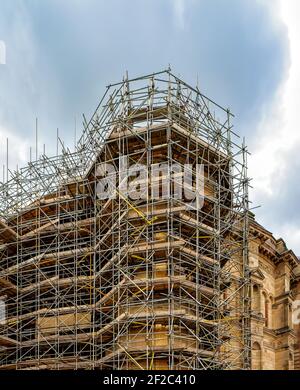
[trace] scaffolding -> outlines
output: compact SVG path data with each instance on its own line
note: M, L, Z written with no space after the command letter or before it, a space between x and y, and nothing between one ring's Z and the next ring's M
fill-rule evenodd
M42 155L25 167L12 172L9 179L0 185L0 300L6 316L0 320L0 369L11 369L250 369L250 279L248 263L248 208L247 148L232 130L232 114L177 77L168 70L132 79L125 77L122 82L109 85L90 121L84 121L84 129L74 151L62 147L62 152L53 157ZM197 163L203 167L203 187L201 208L173 191L181 183L182 173L173 171L174 163L178 167L190 166L192 178L196 176ZM99 169L104 163L114 167L118 174L115 183L108 174L111 196L106 200L98 196ZM146 167L146 176L135 179L121 163L125 155L130 167L138 164ZM132 186L145 185L144 198L131 199L126 192L127 181ZM163 163L166 168L157 181L153 180L152 167ZM154 196L162 193L163 177L167 185L167 196ZM192 180L190 190L199 195L196 183Z

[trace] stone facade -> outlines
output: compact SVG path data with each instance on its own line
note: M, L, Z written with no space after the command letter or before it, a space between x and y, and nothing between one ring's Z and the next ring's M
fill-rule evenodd
M251 317L252 351L252 369L260 370L287 370L300 369L299 350L299 325L295 324L297 318L295 310L293 316L293 311L300 297L300 269L299 260L292 250L288 250L283 239L275 239L273 235L256 222L253 217L250 224L249 257L249 263L251 270Z

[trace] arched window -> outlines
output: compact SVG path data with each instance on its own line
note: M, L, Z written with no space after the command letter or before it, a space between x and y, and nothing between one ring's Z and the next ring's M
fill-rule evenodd
M294 370L294 358L292 353L290 351L289 356L289 370Z
M289 327L293 327L292 317L293 307L292 309L292 304L288 304L287 311L287 323Z
M259 287L256 285L254 285L253 288L253 298L252 303L253 301L253 308L252 306L254 312L259 313L261 311L260 308L260 294Z
M268 299L265 299L265 326L268 327L269 327L269 301Z
M252 369L255 370L262 370L262 356L261 347L259 343L255 341L252 347Z
M273 297L271 296L269 296L269 304L268 317L269 321L267 322L269 322L268 327L271 329L273 329L273 320L272 313L273 301Z
M265 292L263 292L262 295L262 312L263 316L265 319L265 326L268 327L269 325L269 313L269 301Z

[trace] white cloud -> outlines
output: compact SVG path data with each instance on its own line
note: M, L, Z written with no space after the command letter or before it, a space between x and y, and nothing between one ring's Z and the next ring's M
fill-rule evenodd
M176 24L179 28L184 29L185 25L185 0L172 0L174 14L175 18L175 22Z
M14 171L18 164L18 167L23 167L27 163L29 155L29 142L27 142L21 137L16 135L12 131L0 126L0 169L0 181L4 180L3 179L3 165L5 165L4 171L6 172L6 168L7 156L7 138L8 140L8 166L11 171ZM5 172L5 177L7 176Z
M300 149L299 113L300 91L300 53L299 49L300 27L299 21L300 13L300 2L297 0L280 0L279 15L287 27L290 46L290 53L291 63L287 79L279 89L270 109L266 110L265 114L258 126L256 139L252 148L254 152L249 162L250 174L254 179L254 190L252 196L256 202L262 203L264 208L268 208L268 201L272 201L272 205L276 204L276 198L280 195L280 190L285 184L288 177L290 164L293 164L290 158L296 148ZM274 233L281 235L293 249L300 251L300 226L291 226L287 223L286 225L273 229ZM276 209L273 214L276 216Z
M299 249L297 250L299 247L300 239L300 227L293 224L289 224L287 223L282 226L280 230L281 230L281 234L284 239L288 244L289 249L291 249L294 251L296 255L299 255Z
M54 84L45 77L40 77L40 71L37 64L37 49L31 18L25 6L22 2L18 2L13 8L14 12L14 17L13 22L9 23L5 14L0 15L0 24L4 23L7 36L6 48L8 56L6 65L0 66L0 82L1 86L0 93L0 181L3 177L2 168L6 163L6 146L8 138L9 152L9 156L8 161L10 170L15 170L16 166L21 167L25 165L29 158L29 152L30 146L35 144L35 118L46 100L49 92L49 85ZM49 137L48 144L54 144L53 137ZM39 142L39 151L42 151L43 146L42 142ZM43 88L43 95L39 94ZM35 157L35 151L33 146L33 154Z
M6 63L6 46L4 41L0 40L0 65L5 65Z

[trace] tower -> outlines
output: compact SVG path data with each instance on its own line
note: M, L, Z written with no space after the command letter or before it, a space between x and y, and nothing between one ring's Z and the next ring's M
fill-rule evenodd
M247 150L232 130L232 114L167 70L110 85L90 121L84 124L84 130L74 153L64 148L62 153L50 158L44 155L13 174L10 180L1 186L1 233L0 286L6 314L0 325L0 365L5 368L40 368L161 369L250 369L250 279L248 261L248 199Z

